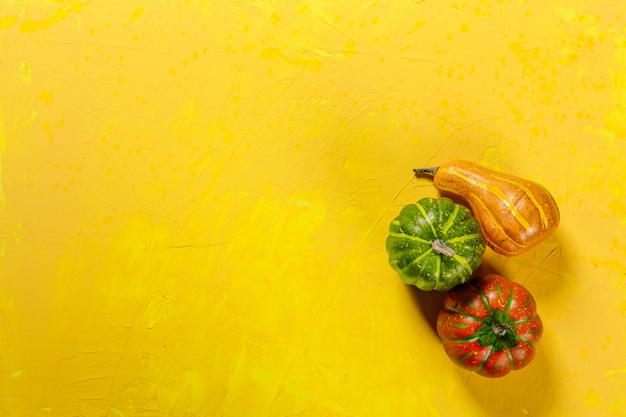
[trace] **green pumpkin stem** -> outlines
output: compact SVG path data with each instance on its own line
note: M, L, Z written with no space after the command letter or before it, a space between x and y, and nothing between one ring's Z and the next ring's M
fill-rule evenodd
M516 330L513 324L513 320L509 317L501 310L495 310L485 320L483 325L477 330L478 342L481 346L493 346L495 352L498 352L506 348L513 348L517 343L517 339Z
M413 169L414 172L416 176L421 174L425 174L434 177L439 167L429 167L427 168L417 168Z
M435 253L450 257L454 255L455 251L447 245L445 241L441 239L434 239L432 242L431 246L433 250Z
M507 331L514 331L514 329L512 326L502 323L493 323L491 326L492 330L496 336L497 336L501 338L505 337L507 335Z

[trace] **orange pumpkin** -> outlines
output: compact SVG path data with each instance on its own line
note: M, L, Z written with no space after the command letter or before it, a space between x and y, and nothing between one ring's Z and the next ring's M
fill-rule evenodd
M520 254L532 248L544 240L557 229L560 218L559 209L552 195L541 185L535 182L492 170L467 161L450 161L438 167L413 169L416 174L427 174L433 176L433 185L442 192L460 196L468 202L474 215L480 222L487 245L500 254L511 256Z

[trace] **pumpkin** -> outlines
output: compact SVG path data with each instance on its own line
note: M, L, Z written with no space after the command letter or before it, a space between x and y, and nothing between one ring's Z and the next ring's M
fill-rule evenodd
M557 229L560 219L559 210L555 200L545 187L535 182L492 170L467 161L450 161L438 167L413 169L416 174L427 174L433 176L433 184L438 190L462 197L468 202L473 214L481 224L486 244L499 254L510 256L517 255L529 250L547 238Z
M445 291L468 280L479 266L486 248L479 224L467 207L455 203L451 198L443 197L438 199L434 198L423 198L416 203L405 206L390 225L386 245L391 267L396 270L404 282L426 291L434 290Z
M528 290L518 283L512 282L499 275L491 274L473 278L470 282L456 287L446 294L443 308L438 315L436 327L447 355L459 366L487 377L501 377L513 370L518 370L528 365L535 355L536 345L541 338L543 330L542 321L537 313L535 300Z

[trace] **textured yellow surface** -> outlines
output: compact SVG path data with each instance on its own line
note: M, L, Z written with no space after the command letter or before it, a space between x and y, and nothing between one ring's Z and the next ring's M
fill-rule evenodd
M626 416L626 168L626 8L621 1L528 0L240 1L0 0L0 416L44 416L622 416ZM524 255L507 259L488 250L484 266L526 285L536 298L546 331L535 361L527 368L495 381L458 369L445 355L432 325L443 296L406 287L388 265L384 244L389 223L404 205L437 193L429 180L412 178L412 167L435 165L458 157L543 183L553 193L562 211L561 227L550 239Z

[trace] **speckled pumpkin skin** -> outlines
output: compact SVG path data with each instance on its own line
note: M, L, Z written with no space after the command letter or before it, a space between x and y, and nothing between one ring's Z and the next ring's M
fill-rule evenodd
M479 223L472 215L469 209L446 197L438 198L425 198L404 207L399 214L390 224L386 245L391 267L396 270L404 282L426 291L446 291L469 280L481 263L486 247ZM439 253L436 243L440 242L450 249L450 253Z
M536 344L540 341L543 331L543 324L537 312L536 303L529 291L521 285L496 274L490 274L483 277L477 277L467 284L458 286L446 294L443 308L438 315L436 327L447 354L457 365L487 377L502 377L529 364L535 356Z

